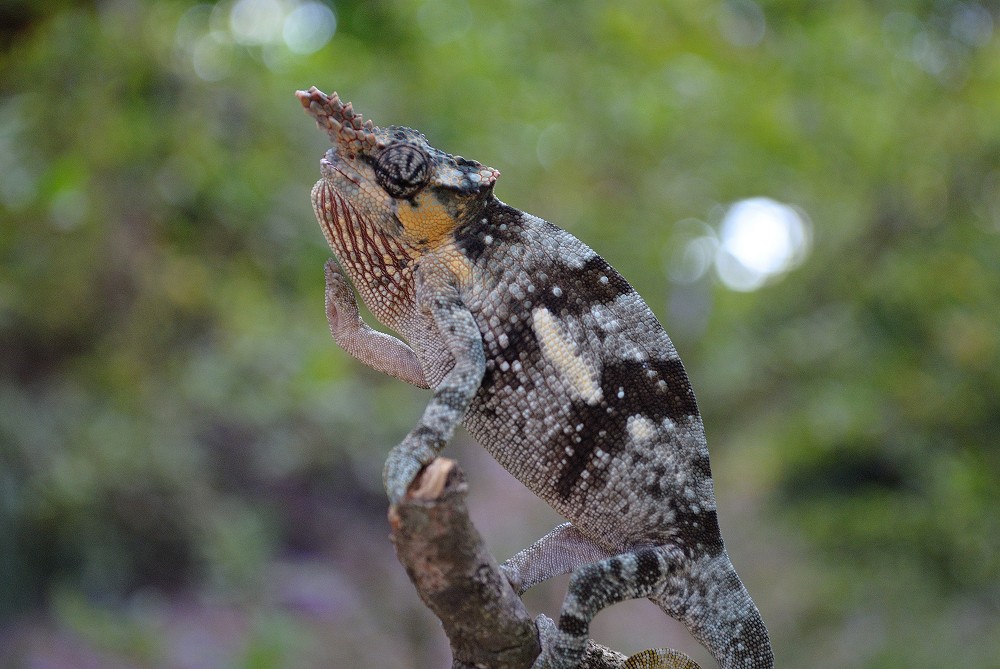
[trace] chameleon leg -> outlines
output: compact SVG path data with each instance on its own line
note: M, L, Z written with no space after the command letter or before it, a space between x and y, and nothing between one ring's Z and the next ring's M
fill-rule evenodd
M532 587L554 576L570 572L581 566L611 557L615 554L598 546L569 523L565 523L558 526L546 535L504 562L501 568L519 596Z
M383 481L391 503L396 504L403 496L422 468L433 460L452 436L455 428L461 420L481 383L485 369L485 358L481 334L475 319L463 302L457 288L450 280L448 272L435 273L432 267L417 271L417 302L419 307L431 317L454 363L444 377L434 388L434 393L419 422L401 443L391 450L387 458L383 472Z
M531 669L573 669L579 665L585 651L589 633L589 625L594 616L604 608L629 599L652 597L662 590L663 584L676 567L677 559L668 549L661 547L647 547L582 566L574 572L560 614L557 631L551 632L549 639L543 639L543 651Z
M692 634L711 652L723 669L772 669L774 665L772 652L767 631L759 612L737 574L725 550L714 554L703 555L686 564L683 570L672 576L659 595L650 598L669 615L684 623Z
M326 312L331 333L337 344L348 353L369 367L422 388L429 388L419 361L414 353L406 344L395 337L375 330L366 324L361 318L354 293L348 281L334 260L330 258L325 265L326 288L325 295Z

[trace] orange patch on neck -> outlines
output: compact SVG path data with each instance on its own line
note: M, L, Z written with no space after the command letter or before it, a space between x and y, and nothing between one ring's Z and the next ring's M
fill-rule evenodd
M396 216L404 228L406 234L413 242L435 248L452 239L451 234L458 225L458 221L449 212L434 196L426 193L422 193L416 197L416 207L408 202L400 202L397 209Z

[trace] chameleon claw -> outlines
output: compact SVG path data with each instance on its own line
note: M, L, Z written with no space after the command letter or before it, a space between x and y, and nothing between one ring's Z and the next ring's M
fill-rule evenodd
M385 463L383 471L383 482L390 505L395 506L401 502L426 464L420 458L413 455L406 440L391 451Z

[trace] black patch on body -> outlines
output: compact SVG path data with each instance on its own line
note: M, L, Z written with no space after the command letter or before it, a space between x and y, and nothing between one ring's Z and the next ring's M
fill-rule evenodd
M559 472L555 487L557 494L565 501L577 490L584 470L589 472L589 486L593 489L602 489L607 482L607 472L598 467L594 454L599 449L609 454L613 460L626 444L626 428L628 415L614 405L618 402L616 397L614 403L606 401L593 405L575 401L562 422L569 426L569 431L560 431L545 447L567 461ZM585 427L577 433L574 427L580 423ZM566 454L567 447L573 451L571 455Z
M560 262L544 269L544 279L539 287L539 303L557 317L576 316L588 311L596 304L610 304L623 295L634 293L632 286L601 256L595 254L580 268L574 268ZM551 234L565 233L554 226Z
M693 471L699 476L701 480L711 479L711 468L708 453L706 450L699 450L695 455L692 464Z
M480 214L470 217L454 231L455 239L460 250L474 263L478 263L484 255L488 255L491 248L504 249L523 243L523 213L491 197ZM486 242L487 235L493 239L490 243Z
M688 555L692 557L703 555L713 556L721 553L724 547L718 522L717 511L713 509L709 510L702 509L697 513L692 512L689 508L681 507L673 506L675 517L671 530L674 535L673 541L683 548Z
M563 455L567 447L572 448L573 454L566 457L566 464L560 472L555 488L562 499L568 499L578 487L583 471L589 471L590 488L602 487L606 480L606 473L598 467L594 454L597 449L604 450L613 460L626 446L628 417L638 414L644 416L658 425L666 418L678 424L686 424L691 416L698 416L698 410L694 395L679 359L646 361L624 360L606 361L602 369L600 383L603 401L593 406L580 401L574 402L563 422L571 427L583 424L583 430L557 433L555 439L546 446ZM662 499L665 495L658 485L647 491L657 499ZM665 387L659 384L660 380L666 381Z
M698 415L697 403L684 368L678 357L666 360L619 360L604 364L601 377L601 386L605 400L612 398L628 411L628 415L641 414L659 425L665 418L677 423L686 422L689 417ZM624 390L625 396L619 400L617 396L620 390ZM660 381L666 382L661 386Z
M698 409L696 399L685 370L679 356L664 360L654 360L649 363L652 370L656 372L658 378L664 380L667 385L665 392L667 396L667 405L663 414L675 422L680 422L690 416L698 416Z

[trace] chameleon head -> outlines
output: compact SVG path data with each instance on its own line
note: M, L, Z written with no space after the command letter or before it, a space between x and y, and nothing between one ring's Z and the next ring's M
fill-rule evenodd
M327 133L333 145L321 161L322 178L314 190L314 204L328 240L336 249L336 229L349 225L370 225L383 234L400 237L418 245L431 245L442 240L467 217L475 214L490 196L499 172L474 161L444 153L430 146L422 134L408 128L397 126L378 127L353 110L351 103L343 103L335 92L329 96L313 87L306 91L297 91L296 95L305 109Z

